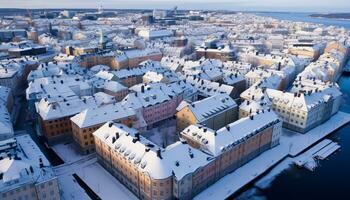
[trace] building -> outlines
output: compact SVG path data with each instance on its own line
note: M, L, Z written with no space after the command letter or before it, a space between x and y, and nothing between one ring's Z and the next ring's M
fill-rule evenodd
M129 50L125 51L125 54L128 60L128 67L137 67L141 63L148 60L157 61L161 61L163 55L159 49L155 49L145 48L147 49L140 50L136 49L132 50Z
M122 101L122 104L126 107L132 108L141 113L148 127L152 127L153 124L172 117L175 115L177 107L183 99L184 91L180 87L174 88L169 87L165 84L161 83L156 83L152 84L141 84L133 86L130 90L134 91L126 96Z
M6 87L0 86L0 141L3 140L11 138L14 136L14 132L13 127L11 114L13 106L13 98L12 93L10 89Z
M297 92L292 93L290 92L284 92L276 90L271 89L267 89L266 91L271 102L273 110L280 116L283 121L283 126L289 129L299 132L304 133L326 121L334 114L339 110L341 99L342 94L337 86L332 84L326 88L322 89L317 88L313 89L311 88L306 90L302 89Z
M217 130L236 120L238 115L238 108L236 103L231 97L226 94L219 94L206 98L202 100L191 103L184 101L178 106L176 115L177 123L177 131L180 132L190 125L198 124L202 124L202 125L212 129Z
M7 42L11 41L14 37L26 37L27 35L26 30L22 29L18 29L6 30L2 29L1 31L0 29L0 41L3 42Z
M139 36L147 40L152 40L167 37L172 37L174 34L174 32L170 30L162 29L164 30L158 30L146 29L142 29L138 31L138 36Z
M193 125L184 130L181 134L186 141L181 142L177 142L165 148L161 148L150 141L141 136L137 130L129 128L124 125L109 122L104 125L93 133L98 161L116 178L139 198L144 200L157 199L178 199L189 200L199 193L204 190L224 176L238 168L266 150L278 145L282 124L277 115L271 111L266 111L240 120L229 125L217 131L204 127Z
M261 112L253 114L248 117L240 119L216 131L215 131L204 126L196 125L191 125L181 132L181 137L187 141L189 145L206 153L215 157L215 169L216 173L220 178L230 173L267 150L279 144L279 139L282 132L282 122L274 112L270 110L261 111Z
M236 51L230 45L226 45L222 48L216 48L200 47L196 49L196 55L198 59L203 57L207 59L216 59L220 60L224 62L227 61L231 61L235 60L236 56Z
M144 138L135 130L120 124L107 123L94 133L97 156L99 161L106 169L139 198L144 200L159 199L190 199L215 181L215 173L213 165L212 157L198 150L191 147L187 143L177 142L163 149Z
M104 92L110 95L115 97L115 98L118 102L120 101L129 93L129 89L120 83L116 81L107 81L104 85L103 92Z
M64 99L50 98L44 98L35 104L36 108L37 115L38 121L38 133L46 139L50 143L54 143L66 139L70 137L72 132L72 126L70 118L75 115L79 113L83 110L88 108L95 107L97 103L92 99L89 101L81 99L76 96L73 96L68 99L62 98Z
M24 47L12 48L8 49L9 57L14 58L19 58L23 56L33 56L37 55L44 54L47 52L47 48L44 46L32 46L28 47Z
M0 182L0 199L4 200L23 199L41 200L43 199L60 200L60 193L58 184L58 180L51 165L39 148L31 138L29 135L22 135L6 140L0 141L0 153L1 157L0 162L0 173L1 177Z
M233 86L216 82L203 79L197 78L194 76L187 76L185 80L185 81L193 86L198 90L199 98L203 98L212 96L218 94L224 93L228 94L231 98L235 99L239 98L240 92L243 88L234 88Z
M136 115L135 111L131 108L127 108L123 107L120 103L113 103L115 104L110 104L98 107L89 108L82 111L76 115L70 118L72 125L72 133L74 141L79 145L80 149L83 153L89 153L94 152L95 148L93 137L92 133L102 126L104 124L109 121L111 121L124 124L130 127L134 126L137 127L136 120Z

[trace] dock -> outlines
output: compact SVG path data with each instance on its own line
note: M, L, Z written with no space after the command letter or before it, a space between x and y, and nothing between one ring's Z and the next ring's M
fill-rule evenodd
M336 151L340 149L340 145L328 139L324 139L316 145L312 147L312 148L298 156L294 159L294 164L298 166L299 167L303 167L311 171L315 171L314 170L318 165L318 160L323 160L325 159Z

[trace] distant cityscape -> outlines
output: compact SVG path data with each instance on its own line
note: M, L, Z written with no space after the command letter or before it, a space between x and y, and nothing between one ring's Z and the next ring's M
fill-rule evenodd
M248 12L189 10L180 10L176 6L170 9L121 10L105 9L102 5L95 9L0 9L0 199L6 200L37 199L63 200L74 199L126 199L162 200L181 199L228 199L268 173L287 159L295 166L313 171L317 168L319 161L325 159L342 147L336 142L326 137L350 122L350 113L339 111L344 101L344 96L338 83L340 77L350 75L350 30L340 27L275 19ZM337 15L314 14L309 17L348 18L346 13Z

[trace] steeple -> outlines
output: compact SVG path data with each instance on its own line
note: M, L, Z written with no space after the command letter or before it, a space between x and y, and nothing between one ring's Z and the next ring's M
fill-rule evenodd
M108 41L107 37L105 36L102 29L100 29L100 33L99 44L99 48L102 49L106 49L106 45Z

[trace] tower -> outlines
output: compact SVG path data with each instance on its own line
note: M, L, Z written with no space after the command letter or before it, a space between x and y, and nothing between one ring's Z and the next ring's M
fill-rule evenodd
M102 49L106 49L106 47L108 40L107 36L105 36L102 29L100 29L100 33L99 44L99 48Z
M104 12L103 6L101 4L98 8L98 13L101 14Z

